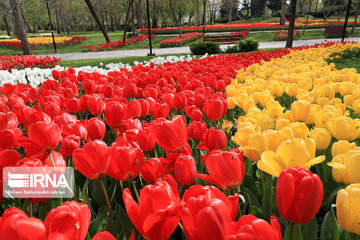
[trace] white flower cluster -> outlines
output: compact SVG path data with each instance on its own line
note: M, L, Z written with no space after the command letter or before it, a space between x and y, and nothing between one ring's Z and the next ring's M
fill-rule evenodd
M10 71L0 70L0 87L7 83L14 84L20 83L27 84L31 85L32 87L36 87L40 85L45 81L53 78L51 74L52 70L56 70L61 71L67 69L58 65L54 68L48 69L33 68L17 69L13 69ZM79 68L75 68L76 74L80 71L87 72L93 72L95 71L105 75L111 71L120 71L121 68L125 68L131 70L132 65L128 64L124 64L120 62L121 63L116 63L106 64L104 68L104 63L99 63L100 67L96 66L84 66ZM169 62L174 63L182 61L189 61L196 57L189 56L184 56L176 57L178 56L158 57L154 58L149 61L139 62L135 60L133 65L138 65L140 64L144 66L150 65L153 62L156 66L164 64L165 62ZM208 55L204 55L202 58L206 57Z

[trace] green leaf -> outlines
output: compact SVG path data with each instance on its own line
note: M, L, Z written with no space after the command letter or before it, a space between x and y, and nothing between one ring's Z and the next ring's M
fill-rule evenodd
M290 223L286 229L283 240L303 240L303 238L300 227L298 224L292 223L291 224ZM307 240L309 239L304 238ZM290 229L293 228L292 230Z
M254 194L248 189L247 190L247 195L249 203L250 208L251 206L255 206L261 208L261 206L258 200Z
M306 239L317 239L318 227L317 221L315 216L310 222L306 224L303 233L303 238Z
M265 217L265 215L262 209L258 207L254 206L251 206L249 210L249 214L251 214L259 218L264 219Z
M91 222L88 231L91 236L92 236L98 232L102 231L103 221L106 218L107 214L107 209L105 205L98 210L98 214L94 220L92 221Z
M332 208L330 211L326 213L325 217L324 217L321 229L321 234L320 239L323 240L339 240L339 235L340 235L339 231L339 227L333 210Z
M89 203L88 194L88 189L89 181L91 180L87 179L85 183L81 192L81 198L83 202Z

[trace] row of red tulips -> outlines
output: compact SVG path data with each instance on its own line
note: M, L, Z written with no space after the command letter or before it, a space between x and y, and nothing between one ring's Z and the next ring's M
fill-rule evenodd
M75 201L68 202L52 199L3 200L2 208L17 207L27 211L28 215L16 208L7 209L0 219L0 239L89 239L97 233L106 229L98 239L113 239L128 238L134 228L146 239L180 238L182 229L188 239L282 239L282 227L286 226L286 220L302 224L312 219L318 210L322 201L322 184L318 177L309 171L299 168L286 169L278 178L276 192L278 209L283 219L267 211L262 220L248 213L257 213L254 205L249 210L244 202L257 201L257 189L243 189L241 184L255 178L265 184L270 175L261 172L261 178L256 174L249 176L252 166L247 164L241 152L234 148L222 126L227 129L227 122L222 119L227 114L227 103L223 91L235 76L237 70L258 63L283 56L302 47L290 50L284 49L269 51L259 51L247 54L211 56L203 59L153 66L134 66L131 72L127 69L102 75L98 73L75 72L71 67L65 71L52 71L55 80L47 80L38 89L30 86L5 84L0 90L2 94L0 106L0 169L9 166L36 167L51 166L57 168L65 166L76 166Z
M6 70L10 71L10 70L15 68L16 69L39 67L40 68L55 67L61 59L54 57L45 56L47 57L26 56L0 56L0 70Z
M141 35L137 36L134 36L130 38L125 39L125 41L119 40L106 43L101 43L95 46L90 45L86 46L83 48L81 48L83 52L96 51L103 51L121 48L122 47L126 45L136 44L137 43L147 40L149 36L147 35ZM152 34L152 38L156 37L154 36L156 35Z
M182 38L181 38L178 36L177 36L173 38L164 40L160 42L160 48L175 47L182 46L190 42L196 41L197 40L201 38L202 34L200 33L184 33L186 34L182 34Z

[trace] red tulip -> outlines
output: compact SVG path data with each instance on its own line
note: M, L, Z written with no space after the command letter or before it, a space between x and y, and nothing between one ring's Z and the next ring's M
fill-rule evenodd
M197 174L197 177L204 180L208 182L216 185L224 190L231 189L235 189L240 186L244 176L245 171L244 166L244 161L242 152L234 149L229 151L223 151L215 150L206 155L204 159L204 163L208 171L209 175L203 174Z
M102 140L105 135L106 130L106 126L104 122L100 118L94 117L88 120L86 124L87 134L88 132L88 138L92 141L97 139Z
M152 114L154 118L154 119L163 118L167 118L170 112L170 108L171 109L169 105L165 103L165 104L156 103L152 108Z
M92 239L90 240L116 240L116 238L111 234L107 231L103 231L101 232L100 232L94 235Z
M219 150L223 150L226 148L227 142L227 138L224 130L218 130L213 127L211 128L206 130L203 136L203 138L199 145L198 144L198 148L206 151Z
M86 125L87 125L85 120L81 120L83 121L78 121L74 123L69 123L65 125L62 127L62 131L61 133L62 137L66 137L70 135L74 135L78 136L81 140L81 141L85 141L88 135L88 133Z
M22 210L15 208L6 209L0 218L0 239L8 240L46 240L46 233L44 225L40 219L29 217Z
M191 122L187 127L187 132L189 136L195 140L199 140L203 138L202 137L207 128L206 124L203 122Z
M323 186L319 177L308 170L298 167L294 167L292 168L284 169L278 178L276 190L276 199L279 212L285 219L298 224L306 224L316 215L321 205L323 198Z
M130 219L136 228L145 239L154 240L164 240L169 238L179 223L180 219L177 213L178 211L180 200L178 188L174 179L171 175L167 175L156 181L155 185L147 185L140 190L140 194L139 205L134 200L128 188L123 193L123 199L125 207Z
M88 103L88 108L92 115L98 115L102 114L103 111L105 107L105 104L101 97L97 95L92 95L87 99Z
M105 118L106 122L109 126L113 128L118 127L120 126L124 118L124 106L122 103L116 102L109 102L111 103L107 103L104 111L105 113Z
M75 202L77 201L67 201L58 207L51 210L47 215L44 222L45 227L46 231L47 240L67 239L76 240L84 240L85 238L90 224L91 216L90 210L86 204Z
M96 140L91 142L86 143L81 149L78 149L73 152L73 161L76 168L78 170L85 176L90 179L98 179L106 175L108 164L107 158L108 148L104 141Z
M140 173L144 159L144 154L140 149L136 148L129 147L123 146L125 147L119 147L115 145L109 149L109 158L108 175L120 181L124 181L131 180L137 177Z
M228 239L231 240L243 239L270 240L282 240L281 229L280 225L275 216L271 216L271 224L262 219L258 219L258 218L252 215L246 215L241 217L240 217L238 221L233 223L231 233Z
M220 119L226 112L227 108L227 104L222 100L218 99L213 99L215 100L209 100L204 104L203 111L210 121L212 121Z
M185 119L179 115L175 115L171 121L164 119L158 119L153 127L151 132L155 140L158 144L161 147L165 150L171 152L177 152L182 150L186 145L188 141L188 135L186 130L186 126Z
M25 152L27 156L39 153L46 152L48 153L56 149L60 140L60 129L57 124L52 123L48 124L44 122L36 122L29 127L28 132L28 137L19 137L19 144L25 148Z
M60 153L66 157L71 157L74 150L78 149L80 146L80 137L73 135L69 135L62 140L61 145Z
M140 148L145 152L149 152L153 150L155 146L155 140L153 137L149 128L143 128L137 135L137 141Z
M151 184L155 183L155 181L163 176L166 172L168 168L168 163L169 165L168 159L161 157L159 158L151 158L144 162L141 171L141 177L147 182Z
M195 180L196 171L196 167L194 158L190 155L180 155L176 160L174 168L174 172L176 180L180 185L184 186L188 186L192 184Z
M238 202L239 196L237 195L226 197L221 191L214 187L195 185L189 188L183 195L181 211L181 219L187 239L192 240L210 239L219 240L226 240L228 235L230 232L231 222L235 220L238 210Z
M133 99L133 100L126 104L124 114L126 119L131 118L136 118L140 116L141 114L141 104L137 101L139 100Z

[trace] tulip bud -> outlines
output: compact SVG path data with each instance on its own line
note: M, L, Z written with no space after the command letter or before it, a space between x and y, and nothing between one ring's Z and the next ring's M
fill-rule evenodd
M359 183L355 184L352 184L341 190L337 193L336 204L337 217L339 225L341 226L341 228L348 232L354 233L360 235L360 226L359 222L360 208L359 201L360 203L360 184Z
M349 141L345 140L341 140L336 142L332 145L332 156L334 157L340 154L343 154L351 150L356 148L356 144L353 142L350 143Z
M86 124L87 134L88 132L88 137L90 140L94 140L98 139L101 140L105 136L106 128L105 123L100 118L94 117L88 120Z
M315 140L316 144L316 149L319 150L323 150L327 149L331 141L331 135L329 131L323 128L316 128L312 129L309 135L310 138Z
M190 155L181 155L177 157L174 168L175 178L178 183L183 186L188 186L192 184L195 180L196 171L196 167L194 158Z
M308 170L298 167L284 169L278 178L276 190L276 199L279 212L285 219L298 224L306 224L316 215L321 205L323 198L323 186L319 177Z
M219 150L223 150L226 148L227 142L227 138L224 130L218 130L213 127L211 128L206 130L205 132L202 140L198 146L198 148L206 151Z

